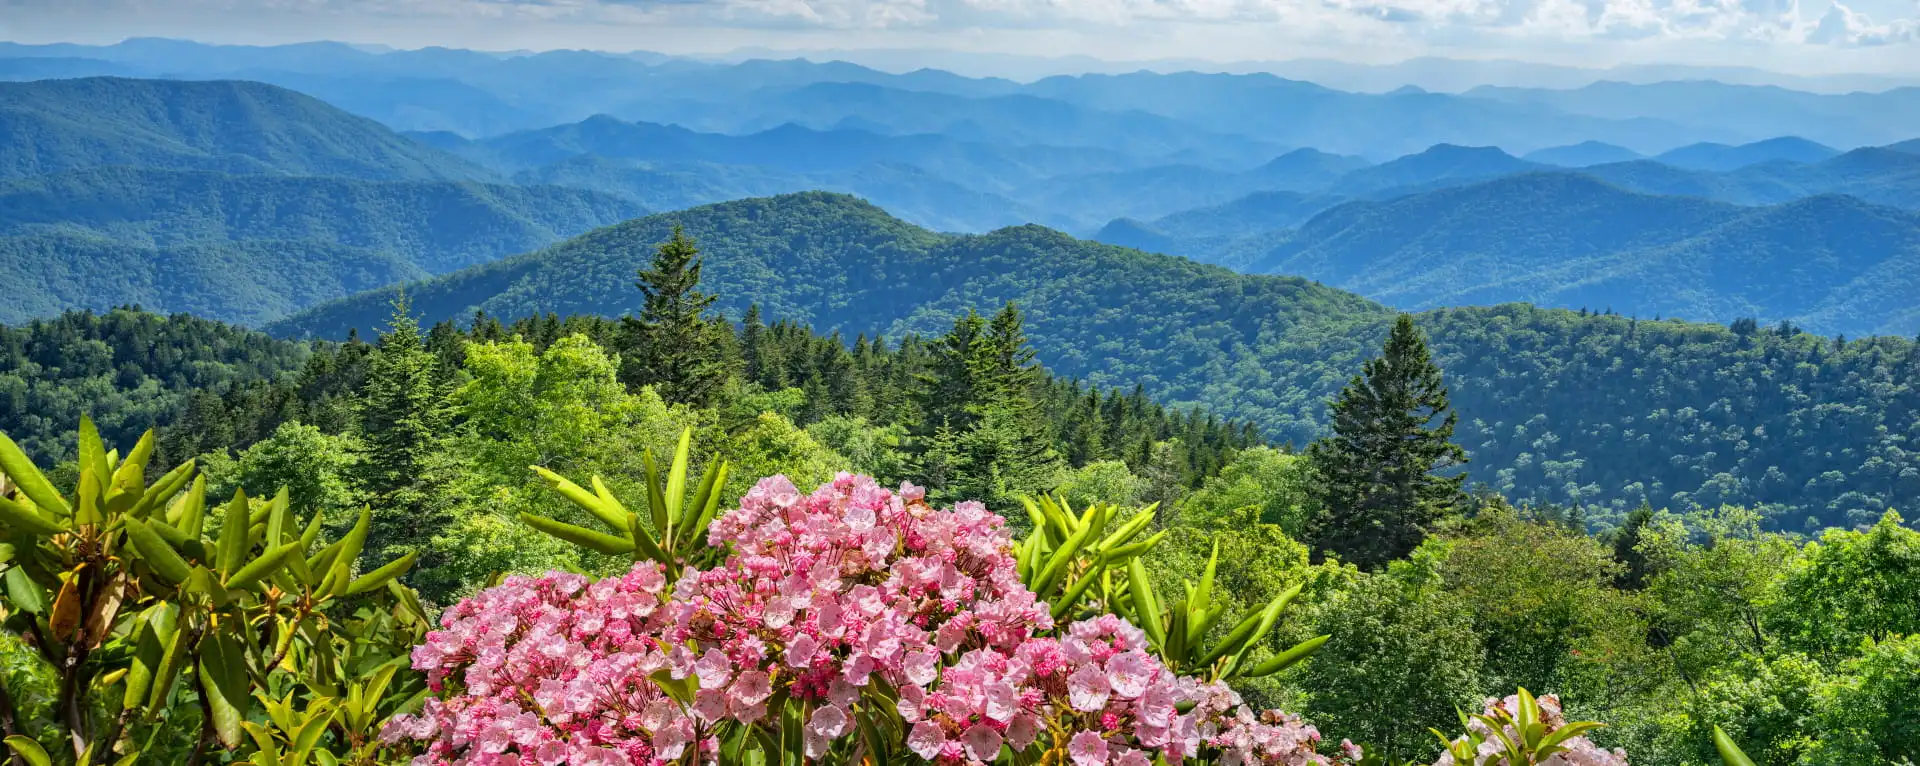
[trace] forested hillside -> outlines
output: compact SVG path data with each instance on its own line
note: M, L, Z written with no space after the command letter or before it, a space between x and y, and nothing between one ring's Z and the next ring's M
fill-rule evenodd
M620 315L639 306L625 279L679 223L701 244L720 308L737 318L750 302L828 332L937 333L960 310L1014 301L1022 305L1039 359L1054 373L1108 385L1141 385L1160 402L1203 405L1223 416L1255 422L1269 440L1302 444L1322 433L1326 402L1382 336L1393 312L1349 294L1293 278L1243 275L1185 260L1082 241L1035 226L975 236L939 235L905 224L858 200L822 193L733 202L649 218L595 232L557 247L411 285L406 295L429 319L461 319L478 310L507 318L548 312ZM1771 508L1779 525L1836 524L1912 501L1914 461L1904 446L1916 437L1919 394L1904 371L1915 363L1914 343L1896 338L1839 344L1796 330L1737 333L1725 326L1496 306L1423 314L1463 416L1460 439L1476 457L1468 470L1517 500L1585 505L1594 518L1616 518L1645 500L1657 507L1734 502ZM394 293L389 289L321 307L268 327L282 336L333 338L379 326Z
M0 179L106 166L133 166L243 173L337 176L371 179L479 179L489 177L488 171L397 135L384 126L296 92L255 82L150 80L89 78L0 84L0 131L10 138L0 149Z
M369 181L330 177L238 176L207 172L120 168L101 168L0 182L0 267L14 287L10 302L0 305L0 321L17 322L80 307L102 310L125 302L231 321L261 323L314 304L371 288L445 272L537 248L584 231L644 214L645 208L627 199L578 189L436 181Z

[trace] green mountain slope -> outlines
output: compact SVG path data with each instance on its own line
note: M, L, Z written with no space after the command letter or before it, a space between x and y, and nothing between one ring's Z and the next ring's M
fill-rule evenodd
M146 80L103 77L0 84L0 159L0 178L50 174L76 169L116 165L245 173L330 176L376 179L484 179L492 174L473 164L399 136L377 122L351 114L294 91L254 82Z
M618 197L577 189L491 185L466 182L386 182L277 176L235 176L206 172L106 168L0 182L0 255L14 288L0 299L0 321L16 321L82 307L101 309L134 301L159 310L187 310L206 317L246 323L263 322L313 304L390 283L445 272L540 247L590 229L644 214L643 206Z
M145 430L172 420L188 397L197 392L218 393L232 384L273 378L300 368L310 356L307 345L277 340L265 334L183 314L163 316L138 311L116 310L101 314L71 313L18 326L0 325L0 425L31 454L49 457L69 454L80 415L92 416L104 438L115 444L132 444Z
M103 310L126 304L248 323L262 323L325 300L428 275L424 270L390 253L310 241L187 242L155 247L136 244L69 229L0 237L0 281L9 287L0 302L0 322L18 323L75 309Z
M1326 401L1383 338L1391 311L1354 295L1291 277L1244 275L1182 259L1082 241L1032 225L973 236L942 236L907 224L858 199L813 193L734 202L646 218L593 232L555 247L409 285L408 296L427 319L466 319L475 309L510 317L541 311L619 314L638 308L630 277L677 223L698 239L707 257L704 278L733 316L750 303L828 331L943 331L959 311L1019 301L1041 360L1056 373L1119 386L1138 382L1164 403L1203 403L1222 416L1255 420L1271 438L1301 442L1320 434ZM1462 416L1458 440L1474 452L1473 475L1521 499L1582 504L1590 514L1609 518L1644 500L1660 506L1741 502L1768 507L1782 524L1851 523L1893 506L1909 511L1920 494L1920 458L1904 447L1920 437L1920 358L1908 341L1882 339L1845 345L1802 333L1648 321L1509 305L1423 314ZM383 322L392 292L386 289L322 306L268 327L283 337L336 337ZM1703 202L1702 216L1722 207Z
M1553 306L1609 308L1624 314L1725 322L1752 315L1769 322L1786 318L1822 333L1910 335L1920 329L1895 293L1920 279L1920 213L1877 207L1848 197L1820 196L1771 207L1740 207L1691 198L1639 195L1575 173L1540 173L1380 202L1349 203L1318 215L1248 270L1303 275L1409 309L1522 301Z

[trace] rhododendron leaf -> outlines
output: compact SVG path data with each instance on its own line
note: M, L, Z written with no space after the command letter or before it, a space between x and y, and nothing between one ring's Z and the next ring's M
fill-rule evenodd
M643 450L643 474L648 493L648 509L655 530L669 530L666 515L666 504L664 488L651 447Z
M47 536L66 531L66 525L59 520L45 516L32 507L4 497L0 497L0 524L10 530L17 530L38 536Z
M1187 644L1196 650L1200 648L1200 643L1224 614L1227 604L1214 604L1196 619L1190 621L1188 627Z
M256 744L257 750L253 757L254 762L263 766L280 766L279 748L270 731L261 725L250 722L243 722L242 726L248 735L252 737Z
M532 470L547 482L550 486L575 505L589 512L609 527L617 531L625 531L628 514L616 511L602 502L600 497L552 471L540 466L529 466ZM594 477L594 482L598 483L598 477Z
M1153 513L1151 509L1146 509L1137 514L1111 533L1095 546L1096 550L1106 551L1125 544L1150 524L1153 519Z
M138 486L130 487L127 491L140 493L140 499L127 514L137 518L147 518L151 516L154 509L165 507L188 483L193 478L194 464L191 460L176 467L165 474L150 487L143 490Z
M149 429L137 440L133 449L107 466L109 472L102 472L102 478L109 478L109 485L120 492L136 495L143 493L147 486L145 479L145 470L151 458L155 444L155 435L153 430Z
M239 568L246 550L250 531L248 502L244 489L237 489L229 503L216 548L216 558L211 564L212 568L220 572L231 573Z
M270 549L285 544L291 525L289 492L286 486L282 486L271 501L269 505L263 542L266 547Z
M1209 665L1230 653L1237 653L1237 650L1244 646L1260 623L1264 615L1264 611L1251 613L1238 622L1213 648L1204 653L1198 661L1201 666Z
M664 534L678 526L682 514L686 491L687 475L690 469L691 427L681 432L669 470L669 474L664 492L666 505L665 523L658 527Z
M1713 738L1716 751L1726 766L1755 766L1754 762L1738 746L1719 726L1715 724L1713 732Z
M159 636L167 642L162 658L153 679L151 693L145 703L150 715L164 708L171 695L172 688L180 673L188 661L190 631L176 628L172 630L170 636Z
M683 550L701 544L707 526L718 512L721 496L719 488L723 486L729 465L722 462L711 466L704 471L700 482L693 495L693 504L687 508L680 521L674 537L675 548Z
M1191 617L1186 600L1183 599L1174 603L1169 611L1170 618L1167 627L1163 655L1169 661L1184 664L1187 657L1187 648L1188 622Z
M271 548L230 576L225 583L227 587L234 589L249 589L262 579L276 571L285 563L288 558L294 556L299 547L298 542L290 542Z
M619 520L619 524L615 525L616 529L623 529L632 514L611 492L598 475L591 475L590 479L596 500L610 511L612 516Z
M1165 641L1165 636L1160 609L1149 581L1143 562L1136 558L1128 563L1128 585L1139 621L1156 647L1163 645Z
M1052 586L1065 572L1068 565L1091 536L1097 533L1094 525L1087 525L1081 527L1070 537L1048 559L1046 564L1030 585L1030 589L1038 596L1043 598L1052 590ZM1095 512L1090 509L1089 513Z
M64 498L57 492L39 469L17 444L3 432L0 432L0 474L6 475L21 493L45 512L64 517L72 516L72 511Z
M160 604L136 617L134 623L133 647L122 697L122 707L135 710L145 704L156 674L160 667L166 650L166 640L172 637L173 619L167 616L178 612L169 604ZM157 624L165 617L165 626Z
M1297 584L1271 601L1267 607L1261 612L1259 625L1235 654L1233 667L1237 669L1251 648L1261 643L1277 624L1280 615L1302 590L1302 584Z
M634 540L614 536L523 512L518 517L526 524L553 537L608 555L619 555L631 553L635 548ZM636 536L645 532L636 530Z
M213 728L221 744L230 749L241 745L242 727L251 698L245 659L238 637L231 633L231 628L225 629L217 625L203 642L199 668L200 690L212 715Z
M156 573L170 584L178 584L186 581L193 571L184 558L145 522L135 519L124 519L124 528L128 539L146 564Z
M1219 538L1216 537L1208 560L1204 568L1203 573L1195 594L1192 599L1198 609L1205 610L1210 606L1212 593L1216 577L1219 551Z
M204 475L195 476L192 487L182 504L177 526L191 537L199 538L204 530L207 489L206 479Z
M339 549L333 564L337 566L343 564L350 568L358 558L370 533L371 515L370 508L363 506L355 524L341 540Z
M4 743L31 766L52 766L51 758L38 742L28 737L19 735L7 736Z
M1098 580L1104 569L1104 565L1096 564L1077 580L1059 597L1052 603L1051 614L1055 620L1063 619L1083 597L1091 585Z
M393 581L409 570L418 558L418 552L410 552L395 560L379 568L352 581L345 592L347 596L359 595L384 587L389 581Z
M1262 662L1244 674L1248 678L1258 678L1274 674L1302 660L1316 652L1330 639L1331 635L1322 635L1300 643Z

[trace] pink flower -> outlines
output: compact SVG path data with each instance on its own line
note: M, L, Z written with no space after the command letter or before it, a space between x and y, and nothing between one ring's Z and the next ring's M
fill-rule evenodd
M914 726L907 739L908 747L923 758L929 760L935 759L947 743L947 738L941 726L931 721L923 720Z
M1075 766L1105 766L1108 759L1108 743L1097 732L1083 731L1074 735L1069 743L1069 753Z
M755 705L765 700L771 695L771 686L769 676L765 671L745 671L736 677L731 688L734 703L742 705Z
M846 712L838 706L828 705L816 709L809 720L808 727L810 731L829 739L838 737L846 730L849 718Z
M964 733L963 738L967 753L976 761L989 762L998 757L1002 745L1002 737L999 732L984 724L975 724Z
M1081 667L1068 678L1068 688L1073 709L1085 712L1098 711L1105 707L1111 689L1107 676L1096 667L1090 664Z
M1124 699L1132 699L1140 697L1146 690L1157 670L1156 664L1144 651L1134 650L1110 657L1106 664L1107 678L1114 694Z

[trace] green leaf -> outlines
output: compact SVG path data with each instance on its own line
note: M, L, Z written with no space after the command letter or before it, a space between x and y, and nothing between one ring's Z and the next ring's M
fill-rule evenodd
M403 556L379 568L352 581L344 595L353 596L368 592L383 587L389 582L404 574L414 563L418 557L418 552L409 552Z
M77 462L79 470L93 472L96 476L105 477L112 476L112 468L108 462L105 447L95 424L88 415L82 414L78 426Z
M1080 600L1091 585L1099 579L1104 570L1103 566L1097 564L1086 572L1067 589L1064 594L1055 600L1052 606L1051 613L1055 620L1062 620Z
M4 575L5 585L10 606L22 612L35 615L45 614L49 606L46 591L39 583L33 581L23 568L16 566L9 568Z
M1144 629L1154 644L1163 646L1166 640L1160 608L1147 576L1143 562L1136 558L1128 562L1128 581L1135 610Z
M214 628L205 642L199 664L199 680L211 713L215 731L221 744L229 748L238 748L241 744L242 726L251 697L243 650L231 627L222 625Z
M298 542L290 542L272 548L228 577L225 584L229 589L243 590L250 589L255 583L271 574L286 562L288 558L296 555L300 546Z
M1206 666L1231 653L1235 653L1246 643L1260 623L1264 615L1264 610L1246 616L1213 647L1202 655L1197 664Z
M682 514L686 491L687 475L690 469L690 451L692 428L687 428L682 431L677 445L664 492L666 496L666 525L660 528L664 531L677 527Z
M7 498L0 496L0 525L12 530L17 530L39 536L47 536L66 531L66 526L62 523L44 516L36 510Z
M159 575L171 584L185 583L193 569L183 557L144 521L129 518L124 520L124 527L129 540L145 562Z
M72 512L64 499L13 440L4 433L0 431L0 473L7 475L23 494L42 509L63 516L70 516Z
M229 505L217 545L217 557L214 568L219 572L228 573L235 571L241 566L247 547L250 531L248 502L243 489L237 489Z
M192 489L183 504L181 518L176 526L193 538L199 538L204 530L204 525L207 489L205 475L199 475L194 478Z
M175 629L168 641L152 685L152 689L146 705L147 711L150 716L164 709L171 695L172 689L182 670L189 661L190 639L191 630Z
M1216 536L1212 550L1193 600L1196 607L1202 610L1206 609L1210 606L1213 587L1216 577L1219 548L1219 540Z
M549 535L585 548L609 555L629 554L635 550L636 543L632 540L602 533L523 512L518 517L526 524ZM636 524L636 534L645 534L638 529Z
M140 437L135 446L120 462L117 468L111 475L111 485L124 492L139 493L145 488L145 469L151 457L155 444L155 435L153 430L149 429ZM110 475L103 471L102 477Z
M336 566L343 564L350 568L359 557L370 532L371 518L371 509L363 506L354 526L340 541L340 547L334 562Z
M1715 724L1713 733L1714 745L1725 766L1755 766L1755 764L1719 726Z
M1251 678L1258 678L1274 674L1302 660L1316 652L1330 639L1330 635L1323 635L1305 641L1258 664L1244 675Z
M666 503L664 491L651 448L643 449L643 474L648 493L648 507L650 516L655 530L667 530Z
M20 735L8 736L4 741L6 745L32 766L52 766L52 761L44 749L33 739Z
M593 515L608 527L617 531L624 531L628 514L608 506L601 501L600 497L552 471L540 466L529 466L532 470L548 483L551 487L572 503ZM594 482L598 484L598 477L594 477Z

